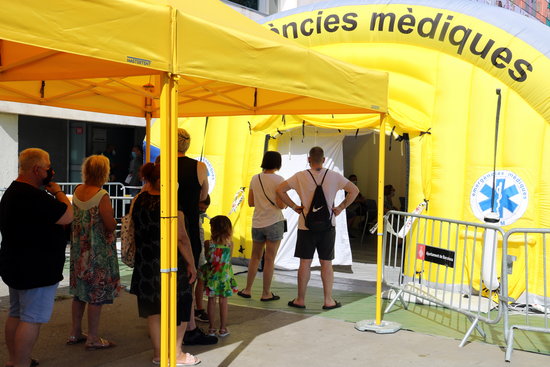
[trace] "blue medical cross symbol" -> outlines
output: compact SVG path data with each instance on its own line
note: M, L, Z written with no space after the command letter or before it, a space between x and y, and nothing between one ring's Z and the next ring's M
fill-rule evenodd
M520 193L519 192L514 184L504 189L505 179L496 179L496 188L494 204L493 211L497 211L500 218L503 218L504 211L505 207L509 212L513 213L519 205L514 202L510 198ZM480 192L489 199L484 200L479 203L481 209L484 211L491 209L491 200L492 190L491 186L485 184Z

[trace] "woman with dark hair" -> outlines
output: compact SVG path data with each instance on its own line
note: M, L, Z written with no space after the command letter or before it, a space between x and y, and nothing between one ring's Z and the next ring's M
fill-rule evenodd
M248 267L247 284L245 288L237 293L240 297L251 298L251 291L258 267L265 250L263 273L263 289L260 301L273 301L281 298L273 294L270 288L274 270L274 261L281 241L283 237L285 224L282 210L285 206L276 193L277 186L284 181L283 177L274 173L281 168L281 156L279 152L273 151L267 151L264 155L261 166L262 172L252 177L249 188L248 205L254 208L252 230L253 248Z
M130 293L135 294L137 298L139 316L147 319L151 341L154 349L153 364L160 364L160 266L160 166L152 163L146 163L141 169L141 175L148 184L148 188L136 197L132 211L132 219L134 223L136 252L134 269L132 276ZM189 238L185 229L183 213L178 210L178 263L177 286L177 345L181 347L192 305L191 283L196 279L196 271ZM194 365L200 363L199 359L177 348L177 365Z

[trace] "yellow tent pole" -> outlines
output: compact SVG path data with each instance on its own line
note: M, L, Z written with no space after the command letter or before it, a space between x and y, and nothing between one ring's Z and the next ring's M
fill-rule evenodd
M171 121L169 127L169 135L170 143L168 151L169 159L168 158L170 171L166 180L170 203L170 249L170 275L169 279L170 293L170 301L169 305L170 311L170 322L169 326L170 336L170 360L175 361L178 348L181 350L181 345L176 345L177 335L177 294L178 248L178 231L177 176L177 152L178 106L178 76L172 75L170 92L171 102Z
M383 262L382 253L383 237L384 195L385 162L385 114L380 114L379 145L379 156L378 179L378 217L377 221L378 225L377 228L377 271L376 294L376 325L381 325L382 321L382 276Z
M150 158L151 158L150 154L151 136L151 115L148 111L146 114L146 145L145 158L145 162L150 162Z
M151 121L153 105L153 99L150 97L145 97L145 108L146 130L146 134L145 138L146 142L145 157L145 162L150 162L150 158L151 132ZM142 87L147 91L151 93L153 92L154 86L149 83Z
M176 334L177 330L175 321L176 301L177 258L175 251L177 251L177 204L176 185L172 184L176 181L177 133L177 80L172 76L166 73L162 75L161 103L161 146L162 156L160 165L161 169L161 240L160 244L161 250L160 267L161 275L161 330L160 334L161 340L161 366L168 367L168 360L176 360Z

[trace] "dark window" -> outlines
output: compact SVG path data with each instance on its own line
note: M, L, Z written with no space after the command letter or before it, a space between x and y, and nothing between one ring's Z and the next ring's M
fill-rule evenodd
M228 0L234 3L239 4L245 7L257 10L259 9L258 4L258 0Z

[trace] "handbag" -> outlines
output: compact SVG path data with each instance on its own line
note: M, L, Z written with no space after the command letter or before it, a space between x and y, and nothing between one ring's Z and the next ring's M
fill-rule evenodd
M132 200L129 212L121 219L121 261L130 268L134 268L136 246L135 245L135 234L134 223L132 217L133 207L136 199L139 195L139 194Z
M267 200L274 206L278 208L276 204L268 197L263 186L263 184L260 177L260 174L257 175L264 194ZM288 229L288 226L286 218L283 221L283 229L284 233L286 233Z

